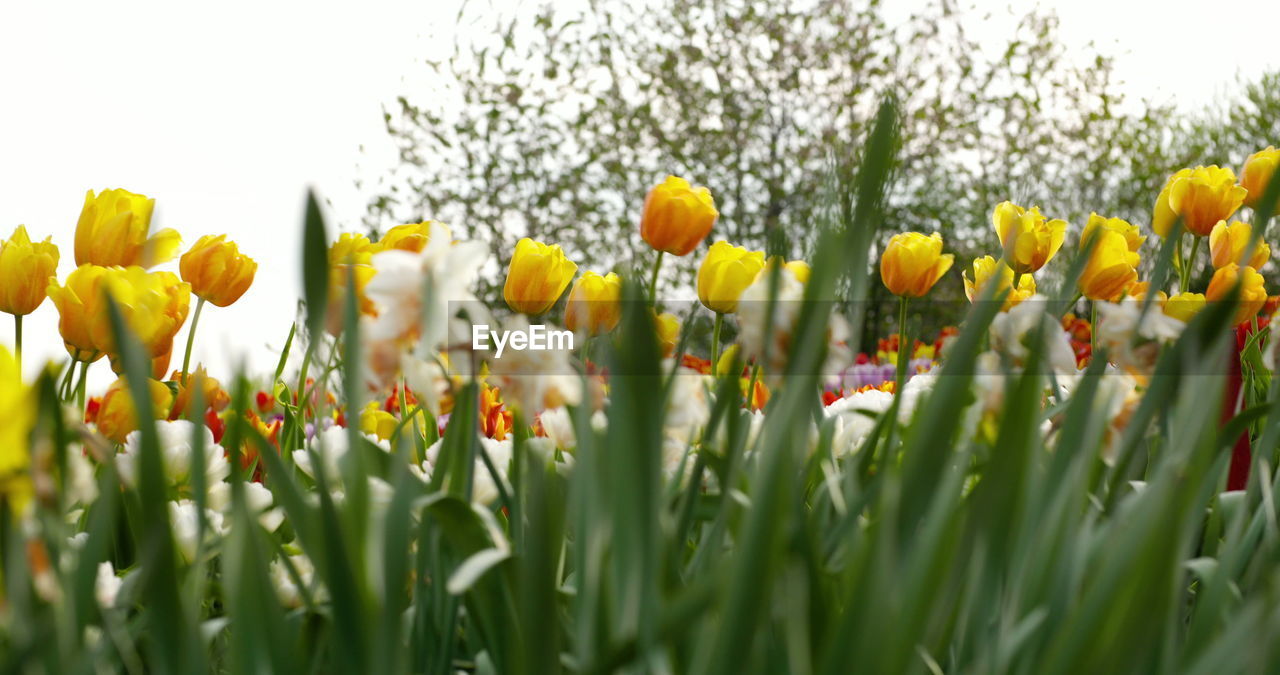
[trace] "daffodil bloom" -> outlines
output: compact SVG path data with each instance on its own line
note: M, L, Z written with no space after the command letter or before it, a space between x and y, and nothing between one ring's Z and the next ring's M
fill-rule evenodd
M247 290L252 283L257 269L257 262L240 252L235 242L227 240L225 235L207 235L200 238L192 248L180 258L179 267L183 280L191 285L191 291L198 297L220 307L226 307L238 300Z
M1078 281L1078 286L1081 293L1089 299L1116 302L1137 282L1137 267L1140 261L1140 254L1131 250L1125 236L1113 230L1101 228L1094 234L1093 239L1082 241L1082 246L1093 241L1093 248Z
M1245 199L1245 205L1257 210L1269 184L1275 175L1277 166L1280 165L1280 150L1270 146L1248 157L1244 165L1240 179L1240 184L1247 192ZM1280 211L1280 203L1277 203L1277 211Z
M1006 200L993 210L992 221L1004 253L1004 257L1016 274L1023 274L1037 271L1053 258L1063 244L1067 223L1060 219L1047 220L1036 207L1025 209Z
M36 402L29 389L23 382L17 360L4 346L0 344L0 419L4 420L0 425L0 496L6 497L17 511L22 511L32 492L32 483L28 471L30 463L30 433L36 419Z
M432 227L435 221L425 221L420 223L403 224L392 228L384 234L375 246L381 251L388 250L402 250L420 254L429 242Z
M1170 297L1163 302L1162 310L1165 315L1178 319L1184 322L1188 322L1205 307L1206 299L1205 294L1184 292Z
M55 276L60 253L49 237L42 242L32 242L24 226L18 226L9 240L0 240L0 311L18 316L30 314L45 300L50 279Z
M685 179L669 175L664 182L651 189L645 200L640 226L641 236L655 250L682 256L692 252L708 235L719 215L710 191L705 187L694 187Z
M77 265L92 264L102 266L139 266L147 268L172 259L181 245L181 237L176 231L166 228L152 235L149 228L155 200L121 189L109 189L96 194L91 190L87 192L84 205L76 227L74 246Z
M589 270L583 274L575 284L570 292L565 310L565 324L568 329L574 331L585 331L593 335L609 332L618 324L621 314L621 281L617 274L611 272L603 276Z
M1252 267L1239 265L1232 263L1216 270L1205 293L1205 297L1208 302L1217 302L1229 299L1235 287L1239 285L1238 306L1233 325L1237 325L1250 320L1259 312L1267 300L1267 293L1264 286L1264 278Z
M1147 237L1140 234L1139 228L1120 218L1107 218L1092 212L1081 234L1081 242L1087 242L1094 233L1100 229L1116 232L1124 237L1130 251L1137 252Z
M1199 237L1207 236L1218 222L1227 219L1238 210L1247 194L1247 189L1236 184L1234 172L1228 168L1220 168L1216 166L1199 166L1194 169L1182 169L1169 178L1157 199L1152 222L1153 230L1162 237L1167 237L1175 221L1181 216L1185 230Z
M970 302L978 300L989 283L995 283L996 294L1009 290L1001 311L1008 310L1036 293L1036 285L1033 277L1028 274L1020 277L1017 289L1012 288L1014 273L1004 260L997 260L991 256L985 256L972 261L973 280L966 274L962 275L966 295Z
M717 241L710 248L697 274L697 293L702 304L712 311L725 315L737 311L738 301L743 292L756 278L764 267L765 259L764 252L750 251L743 247L734 246L725 241Z
M80 266L69 274L62 286L52 279L47 289L48 295L59 313L59 331L69 354L77 361L92 361L104 355L105 351L94 342L93 334L109 328L92 329L92 323L107 321L107 316L102 289L105 277L115 269L87 264Z
M566 257L560 246L543 244L526 237L518 242L510 263L503 293L508 306L515 311L534 316L543 314L553 306L563 293L576 273L577 265Z
M1209 236L1210 250L1212 263L1215 268L1220 268L1232 263L1244 263L1258 270L1270 259L1270 248L1266 242L1259 240L1248 261L1241 260L1245 253L1252 235L1252 227L1247 223L1236 221L1229 225L1224 221L1219 221L1213 228Z
M882 281L892 294L903 297L924 297L952 266L954 259L953 254L942 254L943 241L940 234L925 235L917 232L907 232L893 235L880 259L880 272Z
M117 443L124 443L127 436L138 428L136 409L127 380L121 376L109 386L102 398L96 420L97 429L101 434ZM173 395L169 388L161 382L149 379L147 383L153 420L167 419L173 403Z

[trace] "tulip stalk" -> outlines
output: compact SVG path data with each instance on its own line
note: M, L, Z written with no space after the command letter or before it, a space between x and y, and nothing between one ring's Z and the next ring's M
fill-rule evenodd
M654 263L649 284L649 297L651 306L656 306L656 290L660 268L664 258L665 252L659 249Z
M202 309L206 302L202 297L197 302L196 307L187 339L181 375L181 381L185 384L189 370L190 360L195 336Z
M907 334L908 296L900 295L898 344L895 385L895 397L902 393L907 375L907 368L910 358L910 345Z
M1185 293L1190 291L1189 285L1191 278L1191 271L1193 266L1201 244L1201 237L1193 236L1193 242L1188 256L1185 263L1180 271L1180 290Z
M14 314L15 336L15 358L19 373L21 373L22 363L23 339L23 315L19 314Z
M714 372L717 367L720 353L720 340L723 323L724 314L720 312L716 312L713 328L712 339L711 367Z

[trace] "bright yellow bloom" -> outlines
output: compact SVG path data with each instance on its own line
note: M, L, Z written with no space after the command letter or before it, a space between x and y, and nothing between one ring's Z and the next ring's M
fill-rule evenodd
M1103 228L1093 237L1096 243L1078 281L1079 290L1086 297L1092 300L1117 301L1138 281L1137 267L1140 261L1140 254L1131 250L1124 235L1112 230ZM1086 242L1082 241L1082 249Z
M1240 179L1240 185L1246 189L1247 193L1244 203L1251 208L1257 209L1262 198L1280 163L1280 150L1270 146L1252 155L1245 162ZM1280 204L1277 204L1277 212L1280 212Z
M24 383L15 356L5 347L0 344L0 421L0 480L0 495L7 496L15 511L22 511L32 492L32 485L29 473L30 459L29 436L36 419L36 402L29 389Z
M1060 219L1046 220L1037 207L1026 209L1007 201L998 205L993 211L992 220L1006 259L1016 273L1033 273L1045 265L1059 250L1064 240L1067 223Z
M1236 221L1229 225L1224 221L1219 221L1213 228L1209 236L1210 250L1212 263L1215 268L1220 268L1232 263L1241 263L1252 234L1252 227L1247 223ZM1247 264L1256 269L1261 268L1270 258L1270 248L1266 242L1259 240Z
M621 310L621 281L617 274L611 272L604 276L588 270L577 281L570 292L565 310L565 324L568 329L574 331L584 330L593 335L606 333L612 330L620 320Z
M1162 305L1162 310L1165 315L1178 319L1184 322L1188 322L1205 307L1206 299L1204 294L1197 293L1183 292L1168 298Z
M108 321L102 290L105 277L114 269L85 264L80 266L69 274L64 285L59 285L55 279L49 282L47 293L60 315L59 330L67 350L73 359L80 361L92 361L106 354L94 341L92 323Z
M1099 228L1119 233L1124 237L1130 251L1138 252L1141 245L1147 238L1140 234L1139 227L1119 218L1107 218L1092 212L1081 234L1081 242L1086 242Z
M640 226L641 236L652 248L679 256L686 255L695 249L708 235L719 215L710 191L704 186L692 187L686 179L669 175L664 182L651 189L645 200Z
M680 321L673 313L662 313L654 316L655 328L664 359L672 355L678 342L680 330Z
M697 274L697 293L702 304L713 311L720 313L736 313L739 299L745 289L753 283L763 268L765 261L764 252L750 251L743 247L734 246L725 241L717 241L710 248Z
M577 265L568 259L559 245L547 245L526 237L519 241L512 257L503 291L504 297L509 307L515 311L534 316L545 313L556 303L576 273Z
M358 264L366 264L370 263L372 255L379 250L378 246L370 241L364 234L345 232L340 234L338 239L330 245L329 254L329 265Z
M24 226L18 226L8 241L0 240L0 311L19 316L30 314L45 300L50 279L55 277L60 253L49 237L42 242L32 243Z
M392 414L380 408L378 402L371 402L362 412L360 418L360 428L363 433L376 435L381 441L389 441L394 434L399 424L399 420Z
M807 283L810 277L811 271L811 267L807 262L800 260L793 260L784 264L784 268L791 271L794 277L803 284Z
M1009 290L1001 311L1006 311L1036 293L1036 285L1033 277L1029 274L1022 275L1016 289L1012 289L1014 273L1005 261L996 259L989 255L974 260L972 265L973 275L972 281L966 273L962 275L966 295L972 303L980 297L988 282L994 280L996 284L996 294Z
M98 431L108 438L118 443L123 443L128 435L138 428L136 409L126 379L121 376L111 384L103 395L96 420ZM166 420L173 404L173 396L169 388L161 382L149 379L147 383L151 401L153 420Z
M363 315L377 316L376 304L365 293L365 287L377 272L371 263L372 255L380 250L378 245L372 243L365 235L357 233L342 233L329 249L329 278L328 301L326 312L326 331L336 337L341 333L345 322L346 292L349 283L353 283L356 290L358 311Z
M102 287L109 292L119 307L127 326L141 343L150 358L155 359L171 352L174 337L187 318L190 300L190 285L180 280L177 275L167 271L149 272L136 266L125 268L109 268L102 280ZM116 353L109 317L103 302L99 314L89 321L90 334L96 350L112 354Z
M102 266L139 266L147 268L172 259L181 245L181 237L176 231L166 228L148 237L155 200L121 189L109 189L96 195L92 190L88 191L75 233L75 257L77 265L92 264Z
M953 254L942 254L943 241L939 233L928 235L915 232L898 233L892 237L881 257L880 272L882 281L892 294L907 297L923 297L952 266L954 259Z
M225 307L235 302L245 293L252 283L257 269L257 264L252 258L240 253L236 244L226 239L226 235L207 235L200 238L192 248L180 258L179 267L183 279L191 285L192 292L198 297L220 307Z
M1185 230L1196 236L1208 236L1214 225L1222 220L1226 220L1239 209L1247 193L1246 189L1236 184L1234 172L1228 168L1198 166L1194 169L1182 169L1169 178L1157 199L1154 211L1152 226L1154 231L1162 237L1167 237L1176 219L1181 215Z
M401 250L418 253L423 251L430 239L430 230L435 221L425 221L420 223L403 224L392 228L384 234L375 246L379 251L386 250Z
M1264 279L1252 266L1241 267L1234 262L1217 270L1211 280L1205 295L1207 302L1224 301L1228 299L1236 285L1240 285L1238 300L1239 305L1233 322L1233 326L1248 321L1257 315L1267 300L1267 293L1264 286Z

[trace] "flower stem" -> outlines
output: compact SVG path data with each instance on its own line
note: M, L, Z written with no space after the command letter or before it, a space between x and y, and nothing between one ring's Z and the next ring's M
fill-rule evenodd
M190 360L195 335L202 309L206 301L202 298L198 299L188 336L185 351L181 376L181 381L185 384L189 370Z
M649 297L651 306L656 306L656 290L659 272L665 253L664 251L658 251L653 267L649 284Z
M907 335L908 296L900 296L898 344L895 385L895 397L903 390L907 376L907 369L910 358L910 342Z
M1180 292L1190 292L1189 284L1191 279L1191 272L1201 244L1201 237L1193 236L1193 240L1188 257L1181 271L1180 284Z
M19 314L14 314L15 334L15 358L18 368L19 374L21 374L22 362L23 340L23 316Z
M720 352L720 339L724 315L720 312L716 312L713 328L712 341L711 368L714 374L717 368Z
M82 363L82 367L79 379L76 388L77 404L83 415L85 406L87 379L87 373L96 355L96 354Z

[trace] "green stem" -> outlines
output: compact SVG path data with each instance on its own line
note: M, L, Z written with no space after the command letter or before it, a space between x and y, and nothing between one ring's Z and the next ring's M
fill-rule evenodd
M72 384L74 381L77 360L73 357L70 362L59 388L59 394L61 399L65 402L69 402L72 394Z
M197 303L195 311L189 331L185 351L181 376L181 381L185 383L188 375L191 355L195 336L202 309L206 302L203 298L199 298Z
M653 267L649 284L649 297L651 306L656 306L656 290L659 272L665 253L664 251L658 251Z
M712 372L715 373L717 368L720 352L720 339L724 314L717 311L713 326L711 364Z
M82 369L76 389L77 395L77 404L82 414L85 408L87 380L87 373L96 355L95 353L90 359L83 362Z
M1186 266L1187 282L1186 286L1182 290L1187 293L1190 290L1189 285L1192 278L1192 272L1196 263L1197 256L1202 242L1203 237L1194 236L1192 245Z
M22 365L23 337L23 316L19 314L14 314L15 334L15 358L18 368L19 375L21 373Z
M908 363L910 359L910 342L907 335L908 297L904 295L900 297L899 320L899 341L897 355L895 387L895 397L902 391L906 380Z

